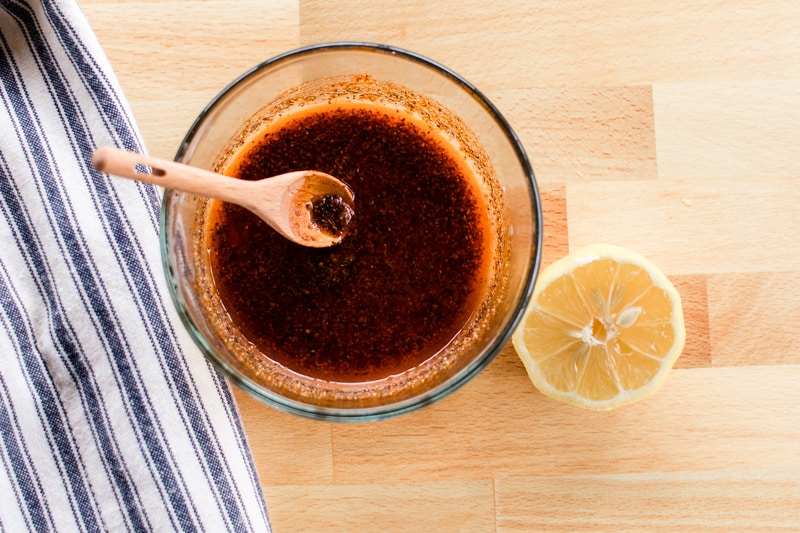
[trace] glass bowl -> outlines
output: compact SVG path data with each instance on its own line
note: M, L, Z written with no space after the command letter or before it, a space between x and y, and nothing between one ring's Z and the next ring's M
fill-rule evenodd
M376 420L410 412L446 396L469 381L493 359L508 342L530 298L540 262L542 243L542 209L534 175L521 143L497 108L475 87L448 68L415 53L380 44L345 42L315 45L291 51L260 64L231 83L206 107L191 127L176 154L175 161L217 171L228 155L265 120L296 108L335 98L360 102L377 99L388 105L401 107L449 139L477 176L491 228L491 261L484 290L466 325L442 348L425 361L396 375L364 382L347 382L306 377L272 360L241 334L215 293L213 275L204 256L204 230L209 200L173 190L165 190L161 214L162 257L172 297L184 324L201 350L229 379L256 398L277 409L317 419L341 421ZM358 214L358 193L356 189L356 218ZM339 91L343 83L349 90Z

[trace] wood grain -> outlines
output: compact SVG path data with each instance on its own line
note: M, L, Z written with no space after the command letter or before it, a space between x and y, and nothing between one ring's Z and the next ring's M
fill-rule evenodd
M498 530L513 532L546 531L594 531L606 529L617 531L714 531L793 530L800 519L800 509L795 505L800 496L796 484L800 472L793 468L744 471L681 472L625 475L575 476L548 476L537 478L502 478L496 482ZM608 513L597 512L607 508Z
M793 288L800 286L800 271L751 274L714 275L709 278L709 301L713 311L709 313L709 330L714 349L712 362L715 366L734 365L761 365L800 364L800 339L797 328L800 323L800 300L793 296Z
M723 82L711 82L684 84L657 84L653 87L657 132L659 177L666 179L736 179L757 184L763 179L796 177L800 161L800 152L797 148L797 126L800 122L800 89L795 81L770 79ZM797 72L787 72L782 74L797 76ZM782 72L775 72L773 76L780 76Z
M537 180L541 183L565 183L604 180L644 180L657 178L652 89L648 86L630 87L550 87L495 91L495 95L534 161Z
M285 531L386 531L487 532L495 530L494 486L491 479L473 481L386 483L319 485L284 485L267 489L267 499L280 502L270 508L271 516L282 524Z
M540 185L544 215L543 267L581 245L605 240L646 254L666 272L682 296L688 336L685 350L663 387L648 400L608 413L590 413L551 401L534 390L511 346L507 346L487 369L455 394L419 412L375 424L345 425L314 422L274 411L235 390L276 533L303 531L756 531L800 529L800 245L800 38L800 2L733 0L709 3L678 0L632 3L619 0L508 2L463 1L283 0L78 0L115 68L151 154L170 158L199 110L235 77L265 59L295 46L333 40L368 40L405 47L444 63L477 85L501 110L526 145Z
M265 59L299 45L298 6L294 0L270 0L267 4L260 0L164 0L136 1L80 0L80 4L116 72L152 156L172 159L191 123L214 96L235 78ZM247 25L248 31L242 31L243 24Z
M540 188L540 193L543 212L543 230L544 234L541 264L543 268L569 253L569 246L566 197L566 189L564 185L545 185Z
M674 368L695 368L711 366L712 360L708 304L708 283L706 275L686 275L682 276L672 276L670 280L676 288L681 296L686 332L686 342L683 352L676 363Z
M567 214L571 247L606 241L634 249L651 258L668 274L712 274L796 271L800 261L798 242L800 193L795 176L764 176L758 179L715 178L684 180L659 180L655 182L571 183L567 188ZM800 325L786 324L790 329Z
M745 379L740 367L675 369L664 385L652 398L616 411L601 413L587 412L543 398L521 375L490 369L454 396L426 410L407 417L367 426L333 426L334 479L338 483L363 482L384 483L389 473L394 481L481 479L485 477L653 472L772 468L779 469L794 464L789 453L798 451L795 422L800 416L800 396L795 385L800 372L796 365L748 368Z

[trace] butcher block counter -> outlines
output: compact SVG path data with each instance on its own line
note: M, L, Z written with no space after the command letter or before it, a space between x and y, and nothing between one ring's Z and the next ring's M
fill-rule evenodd
M170 158L203 106L234 78L265 59L300 46L341 39L380 42L408 49L443 63L479 87L512 124L528 152L540 188L544 214L543 267L584 244L607 241L645 254L669 276L682 296L687 333L686 348L662 388L650 399L610 412L589 412L550 400L533 388L510 343L476 379L435 405L380 423L346 424L314 421L279 412L235 391L275 532L322 531L671 531L800 530L800 2L662 0L658 2L456 1L81 0L81 6L115 69L151 155Z

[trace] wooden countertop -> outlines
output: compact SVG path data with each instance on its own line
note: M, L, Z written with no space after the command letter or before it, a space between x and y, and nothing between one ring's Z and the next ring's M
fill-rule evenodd
M366 425L338 425L307 420L274 411L236 392L275 532L350 531L726 530L800 529L800 43L798 2L629 2L424 1L79 0L118 75L151 154L170 158L199 110L232 79L258 62L296 46L331 40L369 40L405 47L444 63L480 87L508 118L528 150L542 191L545 213L545 266L579 245L607 240L650 256L683 293L688 339L685 350L661 391L646 401L608 413L586 412L548 400L533 388L510 345L477 379L436 405L390 421Z

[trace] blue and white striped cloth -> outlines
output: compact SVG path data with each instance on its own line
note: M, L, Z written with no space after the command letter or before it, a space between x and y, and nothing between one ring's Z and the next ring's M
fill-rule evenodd
M160 261L157 219L160 199L152 187L99 174L90 167L90 155L97 145L115 145L139 151L143 145L111 68L74 0L0 0L0 531L269 531L263 497L241 422L227 382L207 364L184 331L170 303Z

